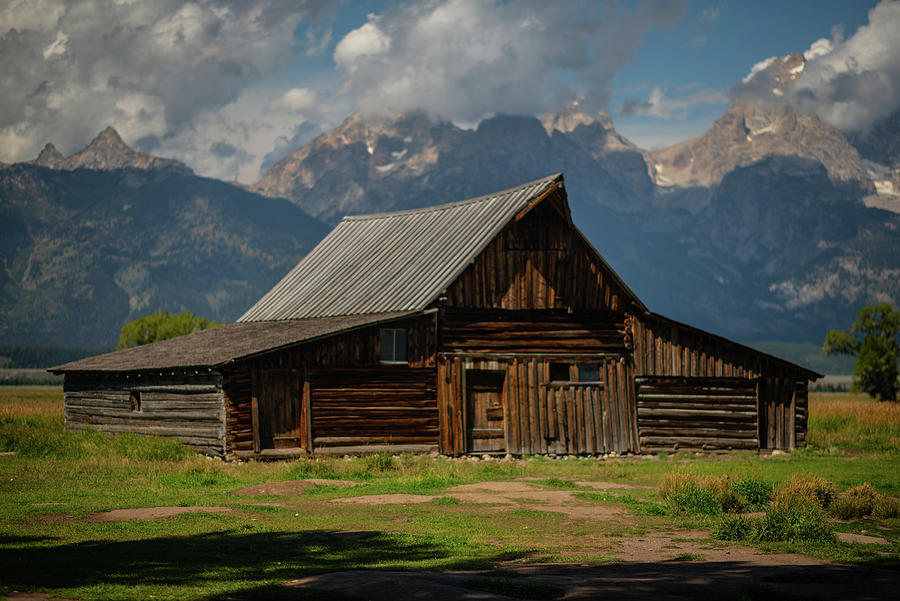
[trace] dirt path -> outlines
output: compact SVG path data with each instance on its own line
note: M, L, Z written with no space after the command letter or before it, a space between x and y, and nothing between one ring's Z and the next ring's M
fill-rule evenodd
M528 587L550 587L566 599L666 600L792 597L831 600L872 600L893 598L900 585L900 572L840 565L795 554L769 554L739 546L720 546L708 543L709 532L672 530L631 537L607 537L583 541L585 557L611 554L622 561L584 564L503 564L500 578L490 576L490 586L484 587L485 577L475 572L424 573L418 572L350 571L322 574L290 582L290 586L324 590L373 601L395 601L398 595L405 599L442 600L494 600L514 598L517 592L527 597ZM378 495L338 498L335 503L371 505L426 503L440 497L452 497L463 503L495 504L500 509L534 509L564 513L574 520L614 520L626 524L635 522L629 512L605 503L590 503L573 496L578 491L550 489L528 478L514 481L485 482L455 486L440 495ZM632 488L609 482L578 481L579 486L597 490Z
M435 601L476 600L488 601L517 598L517 592L529 587L556 590L564 600L614 599L621 601L712 599L754 599L783 598L860 601L893 599L900 583L900 574L890 571L833 564L797 555L775 554L767 555L739 547L726 547L712 551L684 543L678 550L697 550L707 558L702 561L674 561L664 559L674 550L661 548L672 538L655 537L625 540L622 550L628 561L588 565L558 564L503 564L496 573L459 572L433 573L354 570L322 574L289 582L288 586L328 591L371 601L394 601L398 598ZM508 596L501 594L505 585L509 587ZM493 586L484 587L485 580Z
M532 509L541 511L562 513L572 518L592 520L602 519L607 520L614 519L626 524L633 522L629 513L616 506L581 501L574 496L577 490L553 490L544 488L536 483L521 481L492 481L454 486L449 488L447 493L438 495L386 494L358 496L333 499L334 503L376 506L426 503L441 497L453 498L464 504L495 504L511 509ZM598 486L592 488L603 488Z

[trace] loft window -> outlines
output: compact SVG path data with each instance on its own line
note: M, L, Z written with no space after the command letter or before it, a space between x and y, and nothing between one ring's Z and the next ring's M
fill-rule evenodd
M381 363L407 363L407 329L382 328L380 332L381 352Z
M138 391L130 391L130 403L131 411L138 413L142 412L141 397L141 393Z
M578 382L600 382L600 367L599 363L578 363Z
M551 382L556 381L570 381L570 364L566 363L550 363L549 368L549 378Z

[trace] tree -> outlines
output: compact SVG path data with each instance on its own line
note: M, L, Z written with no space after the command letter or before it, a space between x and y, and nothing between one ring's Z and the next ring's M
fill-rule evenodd
M134 320L124 325L121 329L117 349L129 348L168 339L222 325L212 321L207 321L204 317L195 316L192 312L187 311L171 316L168 311L148 315Z
M900 359L900 344L897 339L900 332L900 311L894 309L890 303L864 306L858 310L857 319L852 325L849 333L831 329L826 335L823 347L824 354L847 354L856 356L853 385L854 390L861 390L880 400L896 401L898 388L898 359Z

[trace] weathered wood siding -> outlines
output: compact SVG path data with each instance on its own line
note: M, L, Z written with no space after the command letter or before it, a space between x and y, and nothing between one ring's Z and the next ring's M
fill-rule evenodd
M310 380L312 421L311 425L313 449L317 451L329 447L376 445L422 445L436 450L438 442L438 421L435 374L434 368L416 368L400 366L387 367L312 369Z
M563 311L527 311L446 309L443 315L442 348L448 352L461 352L499 354L598 353L625 353L625 329L624 314L607 312L581 313L573 314Z
M252 416L251 381L250 366L243 362L232 366L223 371L223 385L224 401L226 412L226 445L229 452L254 452L254 437Z
M635 374L639 376L662 376L703 378L714 377L754 378L759 376L759 360L755 353L751 353L725 340L698 330L680 327L674 323L646 317L632 318Z
M717 450L754 449L759 447L756 380L741 378L689 378L667 377L637 377L636 381L637 407L637 418L641 449L645 451L683 449Z
M620 453L637 450L637 442L632 373L626 361L618 356L529 356L494 358L475 355L461 356L447 355L438 365L438 408L441 418L440 446L443 453L461 454L482 449L470 448L473 434L467 420L470 414L467 375L472 370L506 372L503 400L504 452L516 454L600 454L615 451ZM599 363L599 382L578 382L578 365L586 363ZM551 380L550 365L564 363L569 365L569 377L564 380Z
M696 388L696 394L683 394L680 402L687 404L703 403L703 387L709 378L742 380L741 387L747 390L754 387L756 404L755 435L752 439L746 431L740 437L755 441L753 448L774 449L791 449L806 445L806 407L807 381L802 379L804 372L783 362L706 332L654 316L630 317L636 378L682 378L687 385ZM700 428L699 415L685 431L695 431L697 436L664 437L683 447L698 448L715 448L719 443L707 430L715 429L717 422L711 413L707 428ZM653 442L657 436L644 433L650 422L639 419L641 439ZM735 442L732 448L739 448Z
M225 453L225 410L221 375L213 373L131 374L66 373L64 387L64 406L66 426L73 429L96 429L111 433L131 432L142 435L154 435L175 437L205 454L221 456Z
M436 314L374 326L266 354L233 364L224 370L224 391L228 430L228 450L241 457L275 446L257 438L267 427L254 428L254 403L256 407L256 420L265 419L260 413L259 391L254 402L254 381L262 382L275 373L282 374L289 370L296 375L296 385L287 386L291 392L284 394L286 405L278 415L293 416L294 403L299 402L298 448L310 452L356 452L388 446L397 450L426 450L437 447L437 413L435 383ZM382 327L407 329L407 365L381 364L380 331Z
M759 434L762 448L773 449L789 449L807 446L808 396L806 381L783 376L781 377L763 377L759 383L759 409L760 413Z
M609 269L599 261L584 238L572 227L568 217L568 206L558 197L550 197L503 230L447 290L447 306L471 309L499 309L518 310L571 309L577 311L622 311L626 309L626 295Z

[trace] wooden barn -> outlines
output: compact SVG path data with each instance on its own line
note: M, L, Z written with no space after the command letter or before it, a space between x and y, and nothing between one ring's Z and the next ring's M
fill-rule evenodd
M562 175L555 175L516 188L460 202L395 213L347 217L287 275L235 323L162 342L88 358L52 369L65 375L65 414L68 427L176 436L207 454L238 458L381 451L587 455L681 449L790 449L806 445L807 382L821 376L807 369L649 311L572 223Z

